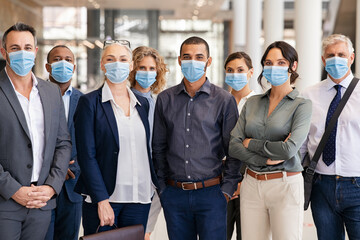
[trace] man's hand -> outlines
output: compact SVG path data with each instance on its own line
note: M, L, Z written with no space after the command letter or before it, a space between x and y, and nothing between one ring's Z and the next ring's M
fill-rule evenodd
M110 204L108 199L98 202L98 214L100 221L100 226L103 226L107 225L112 226L114 225L114 218L115 220L114 212Z
M28 194L31 199L31 200L26 203L26 207L29 208L40 208L45 206L48 200L49 201L55 193L55 191L51 186L47 185L36 186L32 185L33 189L33 191Z
M69 178L75 179L75 174L69 169L71 168L68 168L66 178L66 180L71 179ZM71 165L75 163L75 160L71 160L69 163L69 165Z
M248 149L249 143L251 140L251 138L247 138L243 141L243 145L246 149L247 147Z
M18 203L23 206L26 206L29 201L33 200L33 198L28 194L34 191L35 186L34 188L33 184L31 187L22 186L12 197L12 199Z
M238 198L239 198L240 192L241 181L240 183L239 181L237 189L234 193L231 199L232 200Z

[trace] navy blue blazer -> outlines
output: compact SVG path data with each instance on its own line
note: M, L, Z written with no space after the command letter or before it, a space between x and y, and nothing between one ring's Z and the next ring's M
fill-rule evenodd
M75 164L69 165L70 170L74 173L75 177L75 179L70 178L64 182L64 187L67 194L68 198L71 202L81 202L83 199L81 195L75 192L74 193L74 188L78 179L80 175L80 167L77 160L76 142L75 139L75 132L73 119L74 115L79 99L83 94L78 90L74 88L73 87L72 93L70 97L69 109L68 118L68 128L71 138L72 144L72 148L71 159L69 160L75 160Z
M116 121L110 101L102 103L102 88L99 89L80 97L74 118L76 138L77 156L81 171L80 177L75 187L75 191L83 194L90 195L93 204L109 198L113 192L115 187L117 168L119 149L119 144L118 131ZM154 169L153 163L151 158L149 141L150 135L150 129L148 119L149 104L145 98L137 95L136 96L141 105L137 104L136 107L145 128L147 141L147 149L150 168L152 181L154 185L158 188L158 183Z

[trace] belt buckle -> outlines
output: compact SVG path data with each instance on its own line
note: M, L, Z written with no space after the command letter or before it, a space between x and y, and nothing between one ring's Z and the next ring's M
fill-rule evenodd
M197 187L195 182L181 182L182 191L183 190L192 190L190 189L186 189L184 188L184 184L194 184L194 188L196 191Z

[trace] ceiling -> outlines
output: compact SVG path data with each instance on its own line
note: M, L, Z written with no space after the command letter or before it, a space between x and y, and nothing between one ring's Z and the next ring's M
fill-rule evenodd
M72 7L86 7L90 9L95 9L99 8L104 9L159 9L164 18L181 19L187 18L198 19L214 19L226 0L45 0L31 0L25 2L33 2L44 7L49 6Z

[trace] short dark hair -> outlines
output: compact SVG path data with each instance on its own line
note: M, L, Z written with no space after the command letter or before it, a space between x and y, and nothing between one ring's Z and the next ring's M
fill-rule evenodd
M244 52L233 52L235 53L231 53L226 59L224 65L224 69L226 69L227 64L232 61L236 59L244 59L245 63L249 69L253 68L252 61L248 54L247 54Z
M261 60L261 64L264 69L264 61L265 61L268 54L271 49L276 48L280 49L281 52L284 58L290 62L288 71L291 73L290 79L291 84L295 83L295 82L299 75L296 71L292 70L292 69L294 62L298 62L298 55L295 49L289 44L283 41L275 41L275 42L269 45L263 55ZM258 78L258 83L262 86L261 80L263 76L263 72L262 71Z
M37 43L36 35L36 31L32 26L22 23L23 22L18 22L16 23L8 29L7 29L3 35L2 42L2 46L5 50L6 48L6 39L8 34L12 31L17 31L21 32L26 31L30 32L33 35L34 39L34 44L36 47Z
M55 46L48 52L47 57L47 62L48 64L50 60L50 56L51 52L57 48L65 48L67 49L74 55L70 48L65 45L57 45Z
M180 51L180 57L181 55L182 50L183 46L184 45L193 45L191 44L197 45L204 44L206 48L207 56L208 57L210 56L210 52L208 43L203 39L199 37L195 36L194 36L192 37L191 37L187 39L181 44Z

